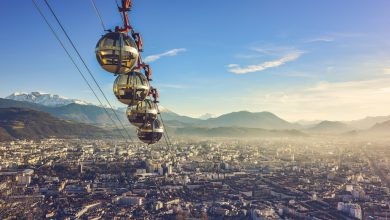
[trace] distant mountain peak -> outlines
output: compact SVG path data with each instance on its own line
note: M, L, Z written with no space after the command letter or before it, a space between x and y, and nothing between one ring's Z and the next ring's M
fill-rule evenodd
M39 104L46 106L54 107L63 106L71 104L88 105L89 103L80 100L74 99L69 99L65 97L54 94L47 93L36 91L34 92L29 93L21 92L15 92L4 98L7 99L18 101L22 101Z
M385 130L389 132L390 130L390 120L380 123L375 124L371 129L373 130L377 129L375 130L381 130L379 129Z
M160 112L165 112L165 113L169 112L173 112L172 111L160 105L158 105L158 108Z
M199 118L199 119L206 120L208 119L218 117L216 115L209 113L208 113L201 115Z
M352 130L348 125L342 122L338 121L334 121L324 120L326 121L321 121L321 122L308 129L308 131L319 133L339 133L346 132Z
M290 123L280 118L274 114L270 112L255 112L243 111L234 112L225 114L218 117L205 120L202 124L214 127L232 127L230 126L239 127L255 128L270 129L294 129L298 127L298 126Z
M343 123L338 121L335 121L326 120L322 121L318 124L325 125L343 125Z

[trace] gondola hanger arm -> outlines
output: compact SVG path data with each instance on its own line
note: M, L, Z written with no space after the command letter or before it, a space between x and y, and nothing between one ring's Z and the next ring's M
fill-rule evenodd
M131 10L132 2L132 0L121 0L122 7L118 7L119 12L122 13L123 17L124 26L122 28L118 26L116 26L115 31L118 32L126 32L126 34L129 30L133 30L132 26L130 25L127 12Z

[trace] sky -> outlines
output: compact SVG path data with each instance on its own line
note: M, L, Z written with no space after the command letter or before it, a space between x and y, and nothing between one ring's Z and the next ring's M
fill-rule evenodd
M287 1L283 0L185 0L134 0L133 10L130 15L130 21L133 27L142 34L144 45L143 58L150 63L153 70L153 85L159 88L161 105L179 114L196 117L208 113L219 115L235 111L247 110L253 112L269 111L286 120L353 120L369 116L390 115L390 17L388 0L367 1L363 0L322 0L318 1L308 0ZM29 0L1 0L0 5L0 25L2 29L0 36L0 98L15 92L41 91L98 103ZM108 97L115 106L121 106L112 93L112 85L115 77L101 69L96 60L94 52L96 43L104 33L90 0L48 0ZM106 26L113 28L121 23L114 1L95 0ZM54 26L55 24L42 0L37 1Z

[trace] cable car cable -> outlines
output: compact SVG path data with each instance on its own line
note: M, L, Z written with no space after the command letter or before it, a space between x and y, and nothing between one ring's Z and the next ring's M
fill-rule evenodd
M157 103L156 105L158 113L160 116L161 121L163 125L163 127L166 127L161 113L159 109ZM170 144L171 144L171 142L166 128L165 131L165 132Z
M165 134L166 130L165 131L163 135L163 136L168 148L168 152L171 152L171 149L170 144L169 144Z
M120 128L118 126L111 116L108 112L106 108L105 109L100 99L97 95L90 83L89 83L87 79L80 69L75 61L69 52L66 48L64 44L61 40L57 34L54 29L48 21L46 17L35 1L36 0L32 0L33 4L49 28L53 35L54 35L58 42L64 50L68 57L71 61L79 73L82 77L85 82L96 98L101 106L102 106L105 112L108 117L112 122L116 128L120 131ZM120 132L122 138L126 139L126 137Z
M91 0L91 3L95 11L97 16L100 21L101 25L103 29L103 31L108 31L110 30L106 29L105 25L100 12L95 2L95 0Z
M166 133L167 131L167 130L164 125L162 126L166 129L164 130L165 132L164 131L163 136L168 147L168 150L171 151L172 150L171 147L172 149L171 145L172 146ZM161 120L161 117L160 118Z
M93 76L92 72L89 68L85 61L81 55L73 42L63 26L59 19L50 5L48 1L49 0L44 0L44 1L54 17L57 22L67 38L70 43L75 51L82 62L87 71L93 80L103 96L106 101L117 119L120 123L122 127L125 131L129 137L129 138L133 143L133 141L128 131L125 127L117 114L113 108L111 104L101 88L95 77Z
M168 146L169 151L173 150L170 148L172 148L172 144L169 137L168 133L167 128L165 125L164 121L162 117L162 115L158 107L158 104L156 104L157 111L159 116L160 116L160 119L163 125L165 131L163 135L166 142Z
M120 8L120 6L117 0L114 0L114 1L116 4L117 8ZM121 18L121 20L123 20L123 16L122 13L119 12L119 14Z

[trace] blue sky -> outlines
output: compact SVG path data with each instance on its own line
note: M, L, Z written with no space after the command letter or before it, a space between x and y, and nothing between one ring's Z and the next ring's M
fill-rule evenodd
M313 119L346 120L378 115L390 115L390 25L389 1L337 0L318 1L306 0L285 1L277 0L208 1L204 0L134 0L134 9L130 16L132 25L142 34L145 46L143 55L152 63L154 84L160 89L161 105L183 115L199 116L205 113L220 114L241 110L258 111L270 111L288 120ZM0 37L0 63L2 67L0 74L0 98L16 91L42 91L97 103L95 99L29 1L23 0L1 0L0 5L0 23L2 30ZM99 67L94 55L94 47L103 31L89 0L68 0L58 1L50 0L51 4L114 105L121 106L114 97L111 90L114 77ZM113 1L96 0L106 26L113 27L121 22ZM41 0L37 0L45 11L49 15Z

